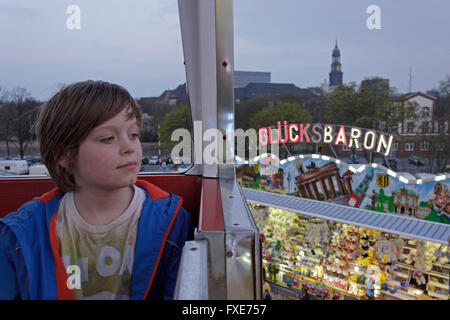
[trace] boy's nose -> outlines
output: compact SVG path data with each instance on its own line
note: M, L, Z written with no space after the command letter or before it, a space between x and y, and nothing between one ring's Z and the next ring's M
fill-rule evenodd
M124 138L123 140L122 138L121 149L121 153L123 154L127 154L134 153L135 151L134 146L132 142L129 138Z

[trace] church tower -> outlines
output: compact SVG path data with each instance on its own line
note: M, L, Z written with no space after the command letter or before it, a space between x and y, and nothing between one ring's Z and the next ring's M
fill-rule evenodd
M335 48L333 49L332 56L331 72L329 74L329 79L330 87L335 87L343 83L343 72L341 71L340 54L340 50L338 49L337 40L336 41Z

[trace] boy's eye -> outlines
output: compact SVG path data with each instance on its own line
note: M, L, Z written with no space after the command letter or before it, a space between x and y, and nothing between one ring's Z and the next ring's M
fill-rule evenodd
M111 136L112 137L108 137L100 140L102 142L110 142L115 138Z
M134 138L138 138L139 137L139 133L133 133L131 136Z

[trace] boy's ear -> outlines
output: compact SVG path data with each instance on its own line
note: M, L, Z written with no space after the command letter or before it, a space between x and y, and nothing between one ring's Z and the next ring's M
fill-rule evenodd
M58 165L66 169L68 168L68 163L67 156L66 154L62 154L64 155L60 156L59 160L57 162Z

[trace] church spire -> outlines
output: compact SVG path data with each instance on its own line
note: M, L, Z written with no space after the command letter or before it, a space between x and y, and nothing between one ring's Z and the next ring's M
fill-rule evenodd
M340 51L338 47L337 38L336 36L335 45L335 46L332 52L332 58L331 71L329 74L330 82L330 86L338 86L338 85L343 83L343 73L341 70L340 55Z

